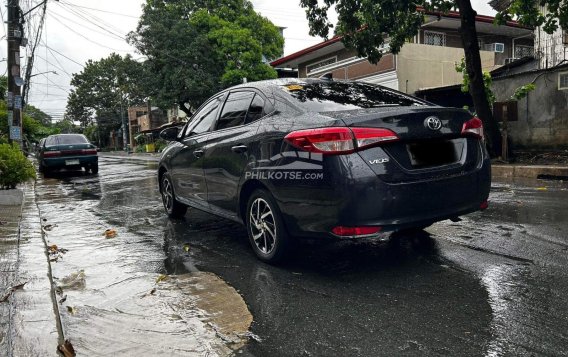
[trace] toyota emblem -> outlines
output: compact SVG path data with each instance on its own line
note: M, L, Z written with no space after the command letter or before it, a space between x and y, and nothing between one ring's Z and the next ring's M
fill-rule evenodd
M440 119L434 116L432 116L427 118L426 118L424 123L426 127L427 127L432 130L438 130L442 127L442 123Z

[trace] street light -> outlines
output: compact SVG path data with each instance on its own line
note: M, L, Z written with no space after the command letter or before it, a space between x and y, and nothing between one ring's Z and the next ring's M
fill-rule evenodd
M50 73L57 75L59 74L55 71L45 71L47 72L43 72L30 75L29 78L39 75Z

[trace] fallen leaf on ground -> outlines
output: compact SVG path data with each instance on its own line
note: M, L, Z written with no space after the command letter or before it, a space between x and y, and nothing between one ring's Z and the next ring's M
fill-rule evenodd
M65 342L57 346L58 351L64 355L64 357L75 357L76 355L75 351L73 346L69 340L65 340Z
M73 273L68 276L61 279L60 282L59 287L63 289L84 288L86 284L84 270L80 270L80 271Z
M61 304L66 301L67 297L67 295L65 295L58 301L59 303L60 304Z
M167 279L168 279L168 276L163 274L162 274L156 279L156 283L158 283Z
M185 244L183 245L183 249L185 252L189 252L190 248L189 244Z
M57 245L53 244L52 246L51 244L48 248L48 249L50 253L54 253L58 251L58 249Z
M58 226L56 225L46 224L48 225L43 226L43 229L46 231L50 231L54 229L54 228Z
M67 306L67 309L70 314L75 315L76 311L75 307L69 306Z
M547 187L538 187L537 190L540 191L547 191Z
M8 299L14 291L18 290L23 288L27 282L24 282L24 283L17 285L14 286L8 289L5 295L1 298L0 299L0 303L7 301Z
M155 295L156 291L157 291L156 288L153 288L149 293L145 293L139 298L143 298L149 295Z
M116 237L117 233L116 230L112 229L106 229L103 235L107 238L112 238Z

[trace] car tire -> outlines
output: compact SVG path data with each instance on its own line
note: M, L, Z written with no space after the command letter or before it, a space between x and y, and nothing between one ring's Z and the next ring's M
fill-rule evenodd
M260 260L271 264L279 262L289 255L294 245L292 237L289 236L284 225L279 209L273 197L268 191L261 189L257 189L251 195L248 200L245 221L250 243L254 252Z
M97 163L90 165L90 170L92 173L93 174L97 174L99 170L98 165L98 163Z
M182 218L186 214L188 207L178 201L175 197L175 193L173 187L173 183L171 178L168 172L165 172L162 176L160 182L160 190L165 211L169 217L177 219Z

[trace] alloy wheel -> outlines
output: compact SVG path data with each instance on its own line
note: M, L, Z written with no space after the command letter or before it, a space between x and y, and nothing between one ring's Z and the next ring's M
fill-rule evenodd
M164 206L167 212L171 212L172 211L173 203L173 191L171 183L168 177L164 177L162 181L162 198Z
M265 254L270 254L274 248L277 238L277 233L274 215L270 206L267 201L259 197L255 199L250 207L249 218L249 225L251 230L253 241L259 251Z

